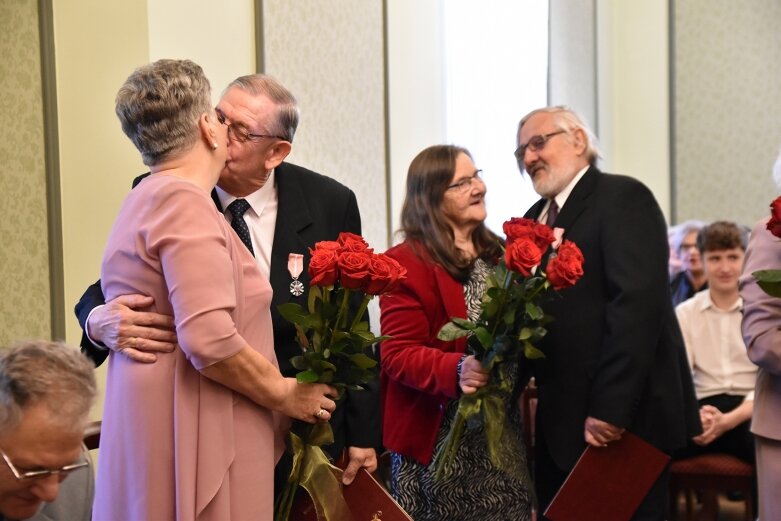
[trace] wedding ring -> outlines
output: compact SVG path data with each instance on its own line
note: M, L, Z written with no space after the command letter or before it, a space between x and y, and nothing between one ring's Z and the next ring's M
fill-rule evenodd
M322 419L323 415L328 412L326 410L321 408L315 415L317 418Z

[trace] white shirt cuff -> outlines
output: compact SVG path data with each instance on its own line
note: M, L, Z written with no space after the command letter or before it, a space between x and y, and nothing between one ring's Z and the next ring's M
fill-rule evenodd
M89 332L89 321L93 313L97 310L103 307L105 305L100 305L93 308L89 313L86 321L85 322L85 326L84 331L85 335L90 342L97 348L101 350L108 350L108 347L97 342L90 337Z

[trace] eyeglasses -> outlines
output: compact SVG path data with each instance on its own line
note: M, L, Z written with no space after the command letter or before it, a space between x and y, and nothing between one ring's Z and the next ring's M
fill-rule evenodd
M239 143L244 143L248 141L254 141L263 138L286 140L284 137L264 134L254 134L249 132L242 126L238 126L232 123L228 123L225 115L219 109L215 109L218 121L222 124L227 125L228 129L228 137L232 140Z
M520 166L522 166L527 148L534 152L536 152L543 149L548 141L554 136L568 132L565 130L560 130L550 133L531 137L527 143L518 147L515 151L515 156Z
M478 180L482 183L482 170L477 170L472 176L466 177L453 184L447 186L446 190L451 190L455 191L459 193L464 193L470 190L474 181Z
M62 475L66 476L73 471L90 465L90 458L86 446L82 443L82 453L81 458L85 459L83 461L64 466L58 469L45 469L29 471L23 471L18 469L13 463L4 451L0 449L0 454L14 476L17 480L38 479L52 475Z

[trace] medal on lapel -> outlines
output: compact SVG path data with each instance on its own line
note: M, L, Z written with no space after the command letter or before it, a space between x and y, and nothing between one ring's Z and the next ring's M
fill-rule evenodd
M296 297L301 296L304 292L304 288L303 283L297 279L301 275L303 268L303 255L301 254L290 253L288 259L288 270L293 280L290 284L290 293Z

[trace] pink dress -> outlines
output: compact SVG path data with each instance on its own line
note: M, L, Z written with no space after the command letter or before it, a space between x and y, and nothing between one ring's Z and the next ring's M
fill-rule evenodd
M200 374L198 370L234 355L248 344L276 365L270 313L271 287L260 273L254 260L217 210L208 194L194 184L175 176L153 175L142 181L125 199L107 244L101 270L102 288L107 301L123 294L139 293L155 297L151 311L174 315L179 344L174 353L159 354L156 364L135 363L115 352L110 353L93 517L95 521L214 520L271 520L273 516L273 469L282 447L280 420L274 413Z

